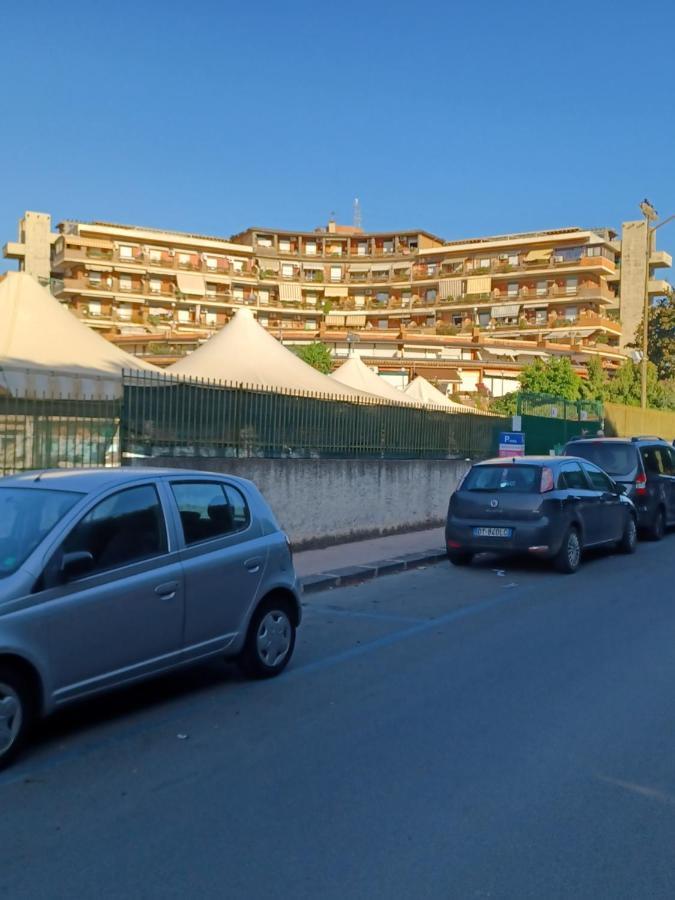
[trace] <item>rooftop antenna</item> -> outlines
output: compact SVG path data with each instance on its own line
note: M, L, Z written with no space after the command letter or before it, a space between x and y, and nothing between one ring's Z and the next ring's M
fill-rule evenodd
M355 229L360 229L362 226L362 216L360 202L358 197L355 197L353 205L353 225Z

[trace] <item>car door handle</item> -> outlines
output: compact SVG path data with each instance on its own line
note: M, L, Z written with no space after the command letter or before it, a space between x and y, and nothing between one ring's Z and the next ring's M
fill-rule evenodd
M163 600L168 601L175 598L178 586L178 582L172 581L160 585L155 588L155 593Z
M259 571L262 564L262 558L252 558L247 560L246 560L244 564L246 568L250 573L254 574Z

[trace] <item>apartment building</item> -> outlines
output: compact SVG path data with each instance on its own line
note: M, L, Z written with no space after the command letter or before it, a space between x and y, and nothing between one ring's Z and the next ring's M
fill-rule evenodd
M641 317L646 257L646 231L637 223L624 223L621 238L610 229L567 228L448 242L425 231L371 233L334 223L310 232L255 228L224 238L97 222L63 221L53 231L49 214L26 212L20 223L18 241L5 244L4 255L51 287L54 294L86 323L126 349L160 364L170 363L224 325L236 307L255 307L259 321L287 344L303 344L320 338L330 345L337 360L354 352L394 381L418 374L463 391L483 390L498 394L515 387L518 370L533 358L567 354L579 368L597 354L609 369L620 364ZM650 293L655 296L668 292L668 283L655 277L655 269L671 267L670 255L650 248Z

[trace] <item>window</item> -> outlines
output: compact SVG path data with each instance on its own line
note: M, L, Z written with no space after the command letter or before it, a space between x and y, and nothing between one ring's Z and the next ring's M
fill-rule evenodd
M266 315L262 315L258 317L258 322L262 325L266 327L269 325L269 317Z
M15 572L51 530L84 495L79 493L45 489L2 487L0 491L0 579Z
M269 290L263 289L258 290L258 300L261 305L269 305Z
M536 285L536 292L537 296L546 296L548 292L548 284L546 280L542 281L538 281Z
M651 474L662 475L670 475L674 474L672 468L669 448L657 446L645 447L640 450L646 471Z
M388 319L379 319L378 322L378 328L381 329L386 330L388 327Z
M213 283L208 283L208 281L205 285L205 296L211 298L215 298L217 294L217 285Z
M307 293L305 296L305 301L308 306L316 306L317 302L317 295L313 293Z
M293 270L294 268L292 264L288 264L284 263L281 267L281 271L282 277L287 278L293 278Z
M578 287L578 278L574 277L571 277L566 280L566 294L576 294Z
M272 247L273 245L272 239L270 237L258 236L257 239L257 245L260 247Z
M604 472L592 465L585 463L584 465L584 469L591 483L592 488L597 491L604 492L611 492L614 490L614 486L611 480Z
M428 289L425 294L425 298L427 302L431 302L432 303L436 301L437 295L437 289Z
M62 545L62 553L89 553L93 559L87 575L137 562L167 552L167 542L164 518L156 490L153 486L147 485L122 490L102 500L76 525Z
M161 279L152 278L149 282L150 293L161 293L162 283Z
M383 253L388 254L394 254L394 240L385 240L383 243Z
M361 309L365 308L366 303L366 299L364 295L356 294L354 297L354 304L356 309Z
M216 258L208 255L205 259L207 269L213 270L217 269L218 262Z
M129 291L133 290L133 284L131 276L123 275L119 275L119 286L120 290Z
M186 545L223 536L246 528L250 520L248 508L243 496L237 489L214 482L186 482L172 484L172 490L178 507Z
M519 293L519 287L518 283L508 283L507 289L507 293L508 297L517 297Z
M401 295L401 304L403 307L407 307L411 305L411 298L412 296L410 291L404 291Z
M186 309L178 309L177 312L177 319L179 323L190 323L190 311Z
M562 469L558 481L558 487L561 489L576 489L587 490L588 486L583 472L578 464L566 464Z
M233 267L233 271L241 273L243 270L244 265L243 260L237 259L232 260Z
M434 316L427 316L425 322L426 327L434 327L436 323L435 318Z
M632 474L638 466L637 453L635 445L613 441L589 441L585 442L574 442L568 445L566 454L584 458L599 466L613 476L626 476Z
M286 239L279 239L279 251L283 253L291 253L291 245L290 240Z
M307 319L304 323L304 329L312 331L317 329L317 321L312 319Z
M491 259L489 258L478 259L478 267L481 268L490 268L491 264Z
M489 324L490 320L490 312L479 312L479 324L485 326ZM452 317L452 324L457 327L461 327L463 323L463 316L460 314L454 314Z
M432 277L436 275L437 271L437 264L435 263L429 263L427 266L427 276L428 276Z
M359 242L357 246L357 256L363 256L367 255L368 248L368 244L365 242Z
M317 251L317 246L316 242L312 241L308 241L305 245L305 251L307 255L316 255Z
M389 291L378 291L376 294L376 300L378 304L385 305L389 302Z
M161 254L162 256L161 250L152 247L149 251L149 260L153 263L157 263L161 262Z
M240 287L234 287L232 291L233 299L239 302L243 302L244 298L244 289Z
M102 311L101 303L96 301L90 301L88 304L88 311L90 316L100 316Z
M342 266L330 266L330 279L334 282L338 282L342 280Z
M491 313L487 311L480 311L478 317L479 324L481 327L485 327L490 324L491 317ZM463 320L462 316L453 316L453 323L456 325L462 325Z
M519 257L518 253L512 253L508 255L508 265L515 266L519 266Z
M119 257L122 259L133 259L133 247L126 245L119 245Z
M543 308L541 309L536 309L534 314L535 316L535 324L545 326L548 321L548 316L547 309Z
M536 466L518 464L516 465L476 465L469 472L461 486L461 490L480 492L515 492L538 493L541 480L541 469Z
M119 319L124 320L131 320L133 313L133 307L127 304L122 304L118 307L117 311Z
M213 326L217 325L217 314L214 312L205 312L205 324L209 326Z
M578 308L575 306L565 307L565 318L572 322L576 321L578 317Z
M178 253L178 261L179 265L189 265L190 261L190 253Z

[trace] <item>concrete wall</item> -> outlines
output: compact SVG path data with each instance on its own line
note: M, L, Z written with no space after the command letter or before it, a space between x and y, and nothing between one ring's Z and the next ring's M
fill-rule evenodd
M296 548L320 547L343 541L431 527L444 523L450 495L469 465L465 460L358 460L192 459L170 457L142 460L144 464L223 472L253 480L265 496Z
M647 234L645 220L639 221L624 222L622 226L621 259L620 292L620 314L622 326L621 345L622 349L634 341L637 329L643 318Z

